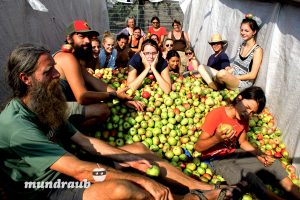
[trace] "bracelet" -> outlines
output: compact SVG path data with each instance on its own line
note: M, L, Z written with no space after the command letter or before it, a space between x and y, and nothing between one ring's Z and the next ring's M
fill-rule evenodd
M114 92L108 92L108 99L111 100L117 98L117 94L116 91L112 91Z

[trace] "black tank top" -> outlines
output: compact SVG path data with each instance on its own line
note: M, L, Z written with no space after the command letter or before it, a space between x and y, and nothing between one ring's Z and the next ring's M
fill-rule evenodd
M173 50L180 51L185 51L186 45L186 41L184 37L184 33L182 30L180 39L177 40L174 35L172 30L171 35L171 39L172 39L174 43Z

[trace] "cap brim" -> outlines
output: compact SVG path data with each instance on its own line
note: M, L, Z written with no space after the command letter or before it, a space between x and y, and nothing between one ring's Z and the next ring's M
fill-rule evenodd
M75 31L78 33L89 33L93 34L97 36L99 36L99 33L97 31L91 30L84 30L80 31Z

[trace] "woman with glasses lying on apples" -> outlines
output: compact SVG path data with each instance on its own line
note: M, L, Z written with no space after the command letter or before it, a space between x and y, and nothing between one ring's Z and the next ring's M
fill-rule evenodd
M141 52L135 54L131 59L128 64L129 68L129 72L127 80L129 87L134 90L138 89L141 85L143 81L147 76L152 79L155 78L161 89L167 94L171 91L171 81L169 73L168 64L165 59L161 55L158 45L154 40L148 39L143 42L141 49Z

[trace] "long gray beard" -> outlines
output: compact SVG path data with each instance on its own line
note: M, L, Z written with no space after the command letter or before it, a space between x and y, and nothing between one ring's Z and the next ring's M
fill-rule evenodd
M38 117L42 124L50 126L54 130L60 127L67 119L67 105L66 100L59 83L59 80L54 80L49 84L40 83L34 80L32 91L31 89L30 94L30 102L29 106L33 112L37 114Z

